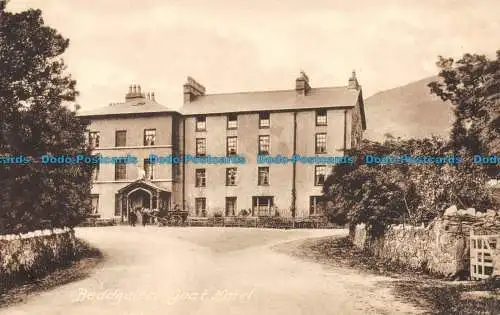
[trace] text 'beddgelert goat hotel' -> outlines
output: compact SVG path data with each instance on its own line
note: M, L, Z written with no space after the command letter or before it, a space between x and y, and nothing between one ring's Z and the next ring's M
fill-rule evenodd
M345 87L311 88L306 74L301 71L294 90L206 94L205 87L189 77L184 87L184 105L180 111L170 109L156 102L154 93L142 94L140 86L131 86L123 103L113 103L106 107L77 114L90 120L89 139L95 154L119 156L131 155L138 157L139 165L121 163L100 165L93 177L93 210L104 218L127 218L130 210L140 206L150 209L170 209L177 205L180 209L188 210L191 217L210 215L219 212L227 216L238 215L243 209L253 216L292 215L295 208L295 217L322 216L324 207L321 197L323 181L331 166L291 163L266 165L257 163L257 155L315 156L342 155L344 151L358 144L366 127L362 91L354 72ZM151 153L160 156L227 156L240 155L246 158L245 163L229 164L198 164L192 163L170 164L151 163L148 158Z

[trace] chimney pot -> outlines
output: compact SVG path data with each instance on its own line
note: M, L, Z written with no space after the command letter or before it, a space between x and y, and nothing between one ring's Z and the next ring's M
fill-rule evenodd
M356 73L353 69L352 74L348 81L348 88L350 89L354 89L358 90L360 87L359 83L356 76Z
M192 77L188 76L187 78L187 82L183 85L184 99L184 103L188 103L194 100L196 97L205 95L205 91L206 91L205 87L192 78Z
M310 89L311 89L309 83L309 78L303 70L300 71L300 75L296 80L296 91L298 95L302 95L304 96L308 94Z

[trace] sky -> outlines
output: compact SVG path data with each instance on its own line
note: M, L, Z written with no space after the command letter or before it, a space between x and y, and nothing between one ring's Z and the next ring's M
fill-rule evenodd
M206 87L208 93L292 89L301 69L308 73L311 87L338 86L346 85L351 72L355 69L365 97L380 91L403 85L439 73L435 64L439 55L456 58L467 52L493 55L500 47L500 0L281 0L184 0L180 1L166 0L11 0L6 9L14 12L31 8L41 9L46 24L57 29L64 36L70 39L70 46L63 56L80 92L77 101L84 111L122 101L130 84L140 84L143 92L153 91L159 103L175 109L182 107L182 88L187 76L191 76Z

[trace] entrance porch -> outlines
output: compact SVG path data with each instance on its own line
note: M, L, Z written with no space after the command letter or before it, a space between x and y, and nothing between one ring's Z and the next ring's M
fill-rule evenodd
M150 211L169 211L171 207L171 193L166 189L146 180L140 179L120 189L116 194L115 207L116 205L118 211L121 215L121 222L128 222L130 212L141 209L147 209Z

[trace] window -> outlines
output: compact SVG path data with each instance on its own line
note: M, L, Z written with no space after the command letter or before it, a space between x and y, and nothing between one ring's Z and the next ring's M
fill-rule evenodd
M196 169L195 172L195 186L198 187L206 187L206 170L204 169Z
M114 216L121 216L122 212L125 217L127 216L126 206L125 203L122 198L121 195L117 194L115 194L115 203Z
M122 130L120 131L116 131L115 134L115 146L118 147L122 147L126 146L126 130Z
M91 198L92 214L97 214L99 209L99 195L97 194L93 194L92 193Z
M271 214L271 210L274 205L274 201L272 196L254 196L252 199L252 215L263 216L268 216Z
M269 155L270 147L270 136L268 135L262 135L260 136L259 137L259 150L258 154L261 155Z
M95 169L94 167L92 179L95 181L97 181L99 176L100 167L100 163L96 163L98 164L95 164Z
M127 178L126 169L126 165L125 163L121 161L117 161L117 162L115 165L115 180L124 180Z
M327 111L325 110L320 110L316 111L316 125L319 126L326 126L327 124Z
M259 114L259 128L269 128L270 126L270 115L268 112L264 112Z
M237 153L237 137L233 136L229 137L227 137L227 156L236 155Z
M317 133L315 136L315 153L318 154L322 154L327 153L327 140L326 133Z
M150 180L154 179L154 164L148 159L144 159L144 169L145 179Z
M312 215L320 215L324 214L325 203L324 200L323 196L310 196L310 210L309 214Z
M226 186L234 186L236 185L237 173L237 168L226 168Z
M196 216L205 216L206 214L206 198L195 198L195 210Z
M231 114L227 116L227 129L237 129L238 122L237 119L237 115L235 114Z
M237 198L235 197L226 197L225 214L227 216L235 216L236 210L236 204Z
M269 167L259 167L258 170L258 185L261 186L265 186L269 185Z
M196 117L196 131L206 131L206 117L204 116L198 116L200 117Z
M196 141L196 155L199 156L205 156L206 154L206 139L204 138L197 138Z
M315 177L314 181L316 186L321 186L323 185L325 180L326 166L324 165L319 165L315 166Z
M145 129L144 132L144 146L151 146L155 145L156 139L156 129Z
M100 133L97 131L92 131L94 132L89 132L89 143L90 147L94 148L98 148L99 147L100 139Z

